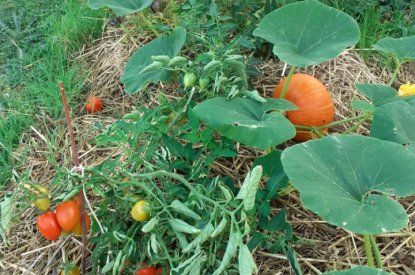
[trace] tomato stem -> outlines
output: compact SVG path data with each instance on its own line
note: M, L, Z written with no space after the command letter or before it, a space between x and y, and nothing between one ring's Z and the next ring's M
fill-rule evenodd
M80 168L80 161L79 163L78 153L75 141L73 127L72 127L70 114L66 97L65 92L64 86L62 81L60 81L59 84L65 116L69 133L70 143L70 147L72 152L73 162L76 168ZM85 199L82 191L80 197L81 218L82 238L82 252L81 264L82 274L86 274L86 236L85 213Z
M365 251L366 252L367 262L369 267L374 268L374 262L371 245L369 235L365 235L367 234L363 235Z
M289 84L291 80L291 78L295 71L296 67L297 66L292 65L290 69L289 73L287 77L282 90L279 98L282 99L284 99L286 92L288 88Z
M370 242L373 250L374 252L375 257L377 265L378 268L381 269L383 268L383 266L379 249L376 243L375 239L373 235L369 235Z

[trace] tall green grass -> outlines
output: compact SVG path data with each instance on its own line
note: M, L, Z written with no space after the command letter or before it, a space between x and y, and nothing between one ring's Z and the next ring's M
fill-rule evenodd
M87 72L80 61L74 60L73 56L82 46L98 36L102 31L104 13L102 11L89 9L86 5L86 1L72 0L58 0L20 1L0 0L0 47L3 51L0 55L0 187L6 184L10 178L12 169L26 156L12 156L13 149L19 144L21 135L32 125L38 124L37 117L44 115L56 119L62 116L62 107L61 100L57 85L59 81L63 81L67 90L69 101L77 99L81 91Z

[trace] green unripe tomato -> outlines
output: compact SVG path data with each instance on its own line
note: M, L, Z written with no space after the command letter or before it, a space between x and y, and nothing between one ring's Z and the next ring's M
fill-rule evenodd
M196 74L192 73L194 72L189 72L184 75L184 83L185 87L193 87L195 85L197 78Z
M199 86L201 90L203 90L208 87L208 86L210 82L209 78L207 77L203 77L199 79Z

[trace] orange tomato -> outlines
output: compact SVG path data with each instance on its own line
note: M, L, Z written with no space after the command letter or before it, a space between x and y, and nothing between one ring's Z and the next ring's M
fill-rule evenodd
M80 209L76 202L72 200L68 200L59 204L56 209L56 216L58 223L63 230L67 231L71 231L76 225L79 222L80 218Z

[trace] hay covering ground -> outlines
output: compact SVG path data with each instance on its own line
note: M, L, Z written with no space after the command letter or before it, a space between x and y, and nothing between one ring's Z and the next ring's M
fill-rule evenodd
M96 115L87 114L81 103L72 107L73 121L81 161L84 166L95 165L118 153L117 148L97 148L89 143L97 133L93 128L94 122L99 121L105 126L110 124L139 105L150 107L157 106L158 91L162 91L174 101L177 97L174 86L152 85L147 91L130 96L124 92L120 80L124 66L129 57L138 47L150 41L152 36L132 37L116 28L107 28L103 37L95 41L92 46L83 50L76 58L83 60L90 71L81 102L90 95L96 95L104 98L106 107L103 112ZM327 224L314 214L302 207L298 193L295 192L273 201L274 211L278 212L283 207L287 208L288 218L296 235L316 242L312 245L303 244L295 247L304 274L319 274L329 270L349 268L354 265L365 264L365 255L362 237ZM80 266L81 239L73 236L62 238L55 242L49 242L37 233L35 222L37 212L33 207L23 213L11 230L9 245L0 243L0 274L57 274L64 257ZM354 88L354 83L386 83L390 76L388 72L374 60L365 63L355 50L348 50L332 61L302 70L316 77L326 84L333 97L336 109L336 119L341 119L352 115L350 100L362 98ZM64 125L64 120L54 121L41 113L38 118L46 118L46 122L35 128L31 128L21 139L21 143L13 155L17 160L28 154L24 167L15 167L18 173L29 170L32 181L48 184L54 176L55 172L48 160L49 153L63 166L70 168L72 163L67 132L57 132L50 144L57 146L49 149L46 133L55 129L57 124ZM384 234L377 236L385 270L404 275L415 274L415 196L399 200L409 214L410 222L401 232ZM221 160L214 164L214 173L229 175L238 180L242 180L259 152L243 146L238 146L239 157L233 159ZM281 62L270 59L257 67L264 73L252 81L253 86L264 96L271 96L275 86L287 70ZM262 251L256 251L255 257L259 270L259 274L293 274L285 256L280 254L272 254ZM412 80L415 73L415 64L410 64L403 67L395 84L397 85ZM362 134L367 134L368 130L367 124L357 130ZM90 194L89 199L93 206L94 196Z

